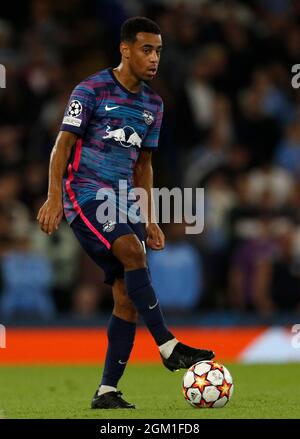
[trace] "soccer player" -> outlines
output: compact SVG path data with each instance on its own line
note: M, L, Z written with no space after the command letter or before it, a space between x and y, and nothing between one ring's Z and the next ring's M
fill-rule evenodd
M152 250L161 250L164 246L164 235L157 223L151 219L153 208L151 189L153 185L153 174L150 154L157 149L163 111L162 99L144 82L152 79L157 72L162 46L161 32L157 24L151 20L143 17L133 17L122 25L120 46L121 60L119 67L106 69L96 73L79 83L72 92L59 133L50 157L48 198L40 209L37 218L43 231L50 235L57 229L64 214L80 244L95 262L104 270L106 283L112 285L114 308L108 327L108 347L102 380L92 400L91 408L136 408L123 399L117 385L123 373L134 343L137 315L141 315L159 350L163 364L172 371L189 367L198 361L213 359L214 353L209 350L192 348L179 342L166 326L149 274L145 251L145 241ZM127 181L127 192L134 187L144 188L148 195L148 210L145 227L141 222L135 222L128 212L131 200L125 208L120 198L119 180ZM112 197L109 190L107 200L119 211L119 216L101 223L97 212L103 201L96 195L99 189L115 189L116 196ZM126 215L126 223L119 219Z

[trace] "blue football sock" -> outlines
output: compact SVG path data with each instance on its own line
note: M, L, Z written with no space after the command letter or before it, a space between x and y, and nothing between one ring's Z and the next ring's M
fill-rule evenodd
M114 315L112 315L110 319L107 331L108 339L108 347L106 357L104 370L101 382L101 385L108 385L113 387L117 387L117 384L123 374L133 346L136 328L136 324L124 320Z
M142 317L153 337L157 345L161 345L166 342L174 338L174 335L169 332L165 324L159 303L151 283L147 268L142 268L136 270L126 271L124 276L126 288L129 296L134 304L139 313Z

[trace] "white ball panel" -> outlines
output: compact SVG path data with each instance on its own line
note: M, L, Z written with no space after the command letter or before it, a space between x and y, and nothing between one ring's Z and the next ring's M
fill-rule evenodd
M195 369L194 370L197 375L201 376L201 375L206 373L210 371L211 367L211 365L205 362L199 362L195 367Z
M220 385L223 383L224 377L221 371L217 369L210 371L207 376L207 380L209 380L212 384L218 386L216 385Z
M223 367L225 380L229 383L232 384L233 382L232 376L231 375L228 370L224 365Z
M214 408L221 408L225 406L228 401L226 396L225 396L221 398L216 401L213 405Z
M202 396L200 390L196 388L190 388L187 392L187 396L190 401L191 402L197 404L200 402Z
M184 376L183 381L183 383L184 387L188 388L189 387L194 383L194 373L191 371L187 371Z
M215 402L218 398L220 394L219 390L216 387L212 386L206 386L203 392L203 397L206 402Z

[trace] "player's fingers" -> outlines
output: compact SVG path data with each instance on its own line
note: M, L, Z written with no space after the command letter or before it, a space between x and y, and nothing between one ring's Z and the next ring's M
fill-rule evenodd
M40 228L41 228L41 229L44 233L48 233L48 224L45 224L43 223Z
M55 230L57 230L61 221L63 216L63 212L61 212L57 217L55 221L54 228L55 226Z
M164 237L162 235L158 234L155 239L154 242L154 244L157 250L160 250L164 248Z
M48 224L48 228L47 232L50 236L54 231L54 224L56 223L52 222L49 222Z
M150 236L149 239L149 246L151 246L151 248L156 247L158 244L159 246L159 243L155 237L154 236Z
M155 231L151 233L150 232L149 238L154 242L158 244L159 244L160 240L159 238L159 234Z
M42 217L43 218L47 212L47 206L45 202L40 208L37 216L37 220L40 221Z
M157 234L155 238L155 243L158 245L162 245L162 238L160 234Z
M44 231L45 215L45 213L42 213L39 218L39 224L42 231Z
M44 220L44 219L46 212L45 206L42 206L39 210L37 217L38 222L41 224Z
M165 243L163 239L162 238L159 245L159 249L161 250L165 247Z
M47 233L48 233L48 227L49 225L50 217L46 212L42 225L42 227L41 227L44 232Z
M56 227L56 223L57 217L54 217L53 215L51 216L50 216L48 224L48 234L50 235L55 231Z
M146 240L146 242L147 246L151 248L152 246L152 242L149 236L148 236Z
M44 233L47 233L47 231L46 227L42 224L40 228Z
M43 205L39 210L37 216L37 218L35 218L39 221L43 213Z
M161 245L157 243L156 242L156 241L151 238L148 238L147 241L148 248L149 247L153 250L159 250L161 249Z
M43 212L39 212L39 214L37 218L37 220L40 226L42 225L44 220L44 216Z

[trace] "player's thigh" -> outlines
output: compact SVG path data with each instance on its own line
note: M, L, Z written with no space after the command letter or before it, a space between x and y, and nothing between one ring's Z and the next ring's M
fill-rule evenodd
M85 251L104 272L105 276L105 282L111 285L113 285L115 279L124 277L124 266L120 260L113 254L112 249L113 244L118 238L131 235L134 240L136 240L136 245L141 245L139 238L142 238L142 225L138 226L133 224L131 228L128 223L119 223L115 221L107 221L103 224L99 222L96 213L100 202L93 200L81 208L81 212L74 220L71 225L72 230ZM125 249L128 247L125 244Z
M125 225L129 233L125 233L117 239L114 242L112 246L112 252L117 259L125 266L136 263L141 266L146 266L146 256L145 237L145 233L143 224L139 223L135 224L130 223Z
M121 263L115 258L111 252L86 225L78 215L71 225L73 232L80 244L82 248L104 273L104 282L112 286L116 277L123 275L123 267Z

